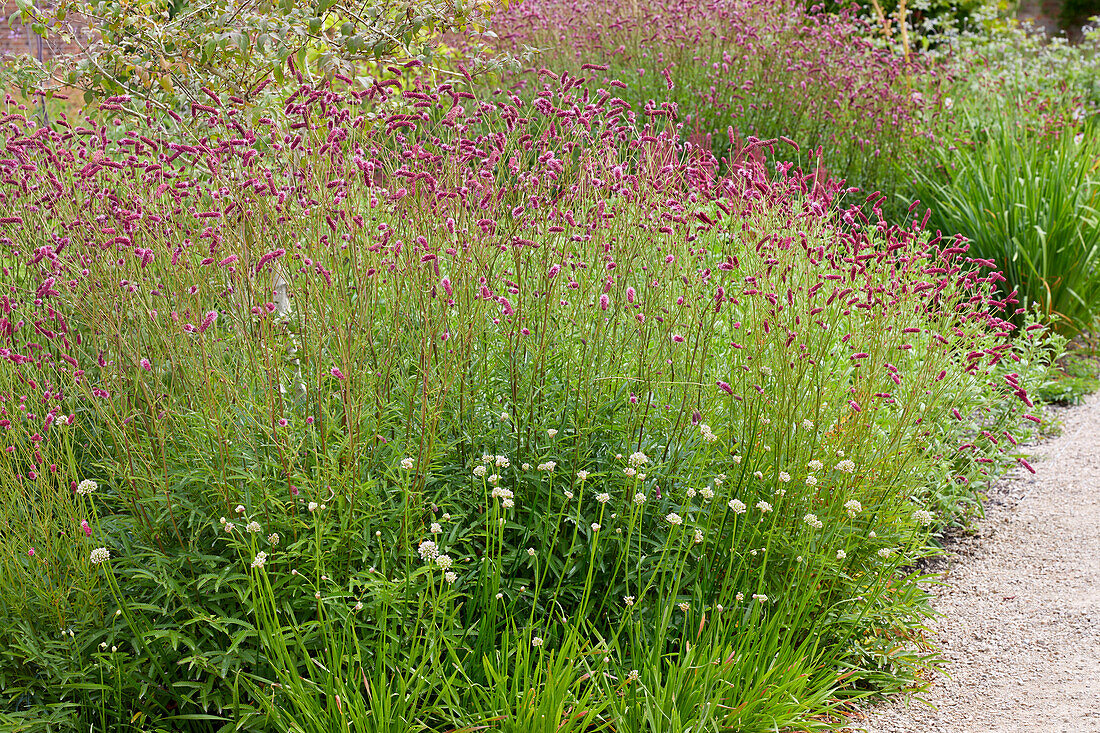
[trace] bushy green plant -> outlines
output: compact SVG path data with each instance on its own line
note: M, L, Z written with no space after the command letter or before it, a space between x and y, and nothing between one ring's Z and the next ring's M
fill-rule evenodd
M1055 327L1068 335L1092 328L1100 309L1100 140L1095 135L1095 124L1078 134L1041 134L1022 127L1008 114L994 129L976 130L973 141L939 151L940 169L917 174L918 195L932 206L932 225L946 232L960 232L968 238L973 256L990 260L1006 277L1000 288L1003 298L1014 297L1024 309L1035 305L1055 320Z
M150 120L118 141L94 122L52 133L10 116L1 200L5 279L0 397L7 461L0 465L0 583L4 588L0 652L5 708L38 726L49 703L69 701L56 727L304 730L610 728L627 719L647 730L824 726L817 714L841 698L905 684L930 653L917 644L926 598L903 568L921 556L935 516L920 500L931 477L971 484L1007 457L1041 365L1037 329L1013 335L994 309L994 278L954 242L930 238L919 220L895 227L882 219L879 198L851 207L840 183L771 162L767 142L749 142L725 176L712 156L679 142L677 130L631 125L626 101L562 77L537 106L416 84L351 93L301 89L275 114L244 130L233 111L193 106L188 126ZM716 663L699 682L722 707L685 704L703 660ZM382 94L400 94L414 112L368 117Z

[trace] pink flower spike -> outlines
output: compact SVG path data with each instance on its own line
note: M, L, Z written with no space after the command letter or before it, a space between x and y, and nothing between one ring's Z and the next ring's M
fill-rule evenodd
M80 526L86 536L91 536L92 532L91 528L86 520L82 520Z
M716 383L718 387L728 394L733 394L731 386L726 382L719 380Z
M36 555L36 551L34 547L32 547L27 551L28 556L32 557Z
M601 310L605 311L609 308L610 304L610 300L607 294L602 294L599 301Z
M341 372L339 368L333 366L330 371L333 377L342 380L346 379L345 375Z
M1026 468L1030 473L1035 474L1036 472L1034 468L1027 461L1022 458L1017 458L1018 462Z

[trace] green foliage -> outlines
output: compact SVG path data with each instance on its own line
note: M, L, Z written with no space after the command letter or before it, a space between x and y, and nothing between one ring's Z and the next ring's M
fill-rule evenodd
M993 260L1006 279L1000 289L1005 298L1013 294L1026 310L1035 305L1054 320L1056 329L1068 335L1091 329L1100 310L1100 140L1095 134L1095 123L1079 134L1044 135L1024 129L1008 114L998 126L988 130L976 129L974 141L939 151L940 170L917 173L918 196L932 206L932 225L946 232L960 232L968 238L971 256Z

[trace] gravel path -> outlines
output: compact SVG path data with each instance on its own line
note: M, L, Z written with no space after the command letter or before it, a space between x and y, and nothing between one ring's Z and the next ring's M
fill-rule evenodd
M853 730L871 733L1019 733L1027 730L1048 733L1100 733L1100 395L1092 395L1083 406L1062 410L1062 435L1038 447L1031 462L1038 474L1018 471L991 492L985 519L979 524L977 536L951 547L956 557L944 576L947 585L937 588L935 606L943 616L933 626L947 662L946 675L937 675L924 697L932 706L902 699L869 710Z

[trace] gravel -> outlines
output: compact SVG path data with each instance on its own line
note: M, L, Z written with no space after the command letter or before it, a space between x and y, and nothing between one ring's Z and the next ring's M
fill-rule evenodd
M872 733L1014 733L1027 730L1048 733L1100 733L1100 395L1092 395L1082 406L1061 410L1063 429L1059 436L1035 449L1032 461L1036 475L1019 470L991 490L985 519L978 524L976 534L952 545L953 558L934 592L936 610L943 615L931 625L948 665L919 697L929 704L905 696L866 710L851 730Z

